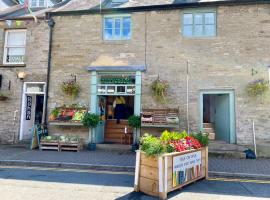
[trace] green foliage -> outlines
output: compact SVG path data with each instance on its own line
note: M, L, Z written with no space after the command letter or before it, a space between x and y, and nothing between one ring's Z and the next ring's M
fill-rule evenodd
M249 96L253 96L253 97L265 95L264 94L269 91L269 86L268 82L263 79L259 79L259 80L254 81L248 84L247 88L247 92Z
M97 127L100 120L100 119L99 115L94 114L90 113L86 113L83 118L82 121L83 125L86 127L92 128L96 128Z
M197 139L202 145L203 146L208 146L209 144L209 134L207 133L200 133L202 132L198 133L194 132L190 135L193 137Z
M80 91L80 87L78 83L73 80L69 80L69 81L64 82L61 84L61 88L64 94L68 95L69 96L73 96L71 97L76 98L78 95Z
M133 128L140 128L141 126L141 120L140 116L133 115L129 117L128 120L128 125Z
M165 102L166 99L165 99L169 85L166 81L161 81L159 78L153 82L151 86L152 92L153 90L154 95L158 101L163 102Z
M57 117L58 117L60 113L60 109L58 108L54 108L51 113L52 116L56 118Z
M163 145L161 141L157 138L151 135L147 134L145 134L141 139L141 150L145 152L147 156L153 156L162 154L164 151L165 150Z
M161 141L166 144L170 141L176 141L184 138L187 137L188 133L187 135L186 131L181 132L183 133L175 132L170 132L166 130L166 131L163 132L160 138Z

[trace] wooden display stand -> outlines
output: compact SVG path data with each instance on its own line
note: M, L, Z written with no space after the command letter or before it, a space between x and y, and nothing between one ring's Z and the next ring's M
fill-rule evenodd
M79 152L81 149L81 143L79 142L69 142L71 143L63 142L59 142L59 150L62 151L75 151Z
M184 152L177 152L164 154L158 157L147 157L145 153L139 150L137 151L136 156L136 166L135 177L134 190L138 192L142 192L149 195L158 197L161 199L167 199L167 194L172 191L182 188L184 186L196 181L204 178L208 178L208 147L197 150L193 150ZM181 167L186 166L191 163L194 163L198 164L193 167L184 169L184 171L173 171Z
M39 147L40 150L55 150L59 151L60 147L59 149L59 142L57 141L52 141L48 142L44 141L41 141Z

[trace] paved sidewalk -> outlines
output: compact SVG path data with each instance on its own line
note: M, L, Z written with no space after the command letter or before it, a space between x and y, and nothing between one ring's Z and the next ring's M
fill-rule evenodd
M6 145L0 145L0 165L15 165L34 166L51 167L84 168L92 168L104 170L115 170L134 171L135 167L135 153L128 151L110 151L102 150L92 151L70 152L66 152L30 150L25 148L17 148ZM209 175L212 177L220 176L225 177L240 177L255 178L270 179L270 159L259 159L253 160L241 159L213 158L209 157Z

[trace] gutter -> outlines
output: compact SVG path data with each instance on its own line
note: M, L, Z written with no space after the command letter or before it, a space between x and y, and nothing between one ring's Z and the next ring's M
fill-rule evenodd
M47 74L46 85L46 89L45 106L45 126L49 125L48 124L48 104L49 92L50 80L51 64L52 45L52 38L53 28L55 24L54 20L53 19L50 15L48 15L48 19L49 33L49 41L48 58Z
M123 13L138 12L155 11L164 10L172 10L184 8L195 8L199 7L218 6L228 6L245 5L256 4L254 5L261 4L270 4L270 0L229 0L231 1L225 0L221 0L223 1L202 2L184 3L165 4L159 5L141 6L133 7L103 8L102 10L96 8L92 8L84 10L75 10L65 11L49 12L45 13L48 15L55 16L77 15L81 15L100 14L119 13L119 12Z

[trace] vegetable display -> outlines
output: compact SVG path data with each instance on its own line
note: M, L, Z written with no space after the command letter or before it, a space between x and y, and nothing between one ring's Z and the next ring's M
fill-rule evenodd
M162 153L182 152L201 148L208 145L209 141L207 133L197 133L193 132L192 134L188 135L186 131L180 132L182 133L176 132L174 132L164 131L160 137L159 138L148 134L146 134L142 137L140 141L141 143L141 147L140 149L145 152L148 156L154 156L164 154Z

